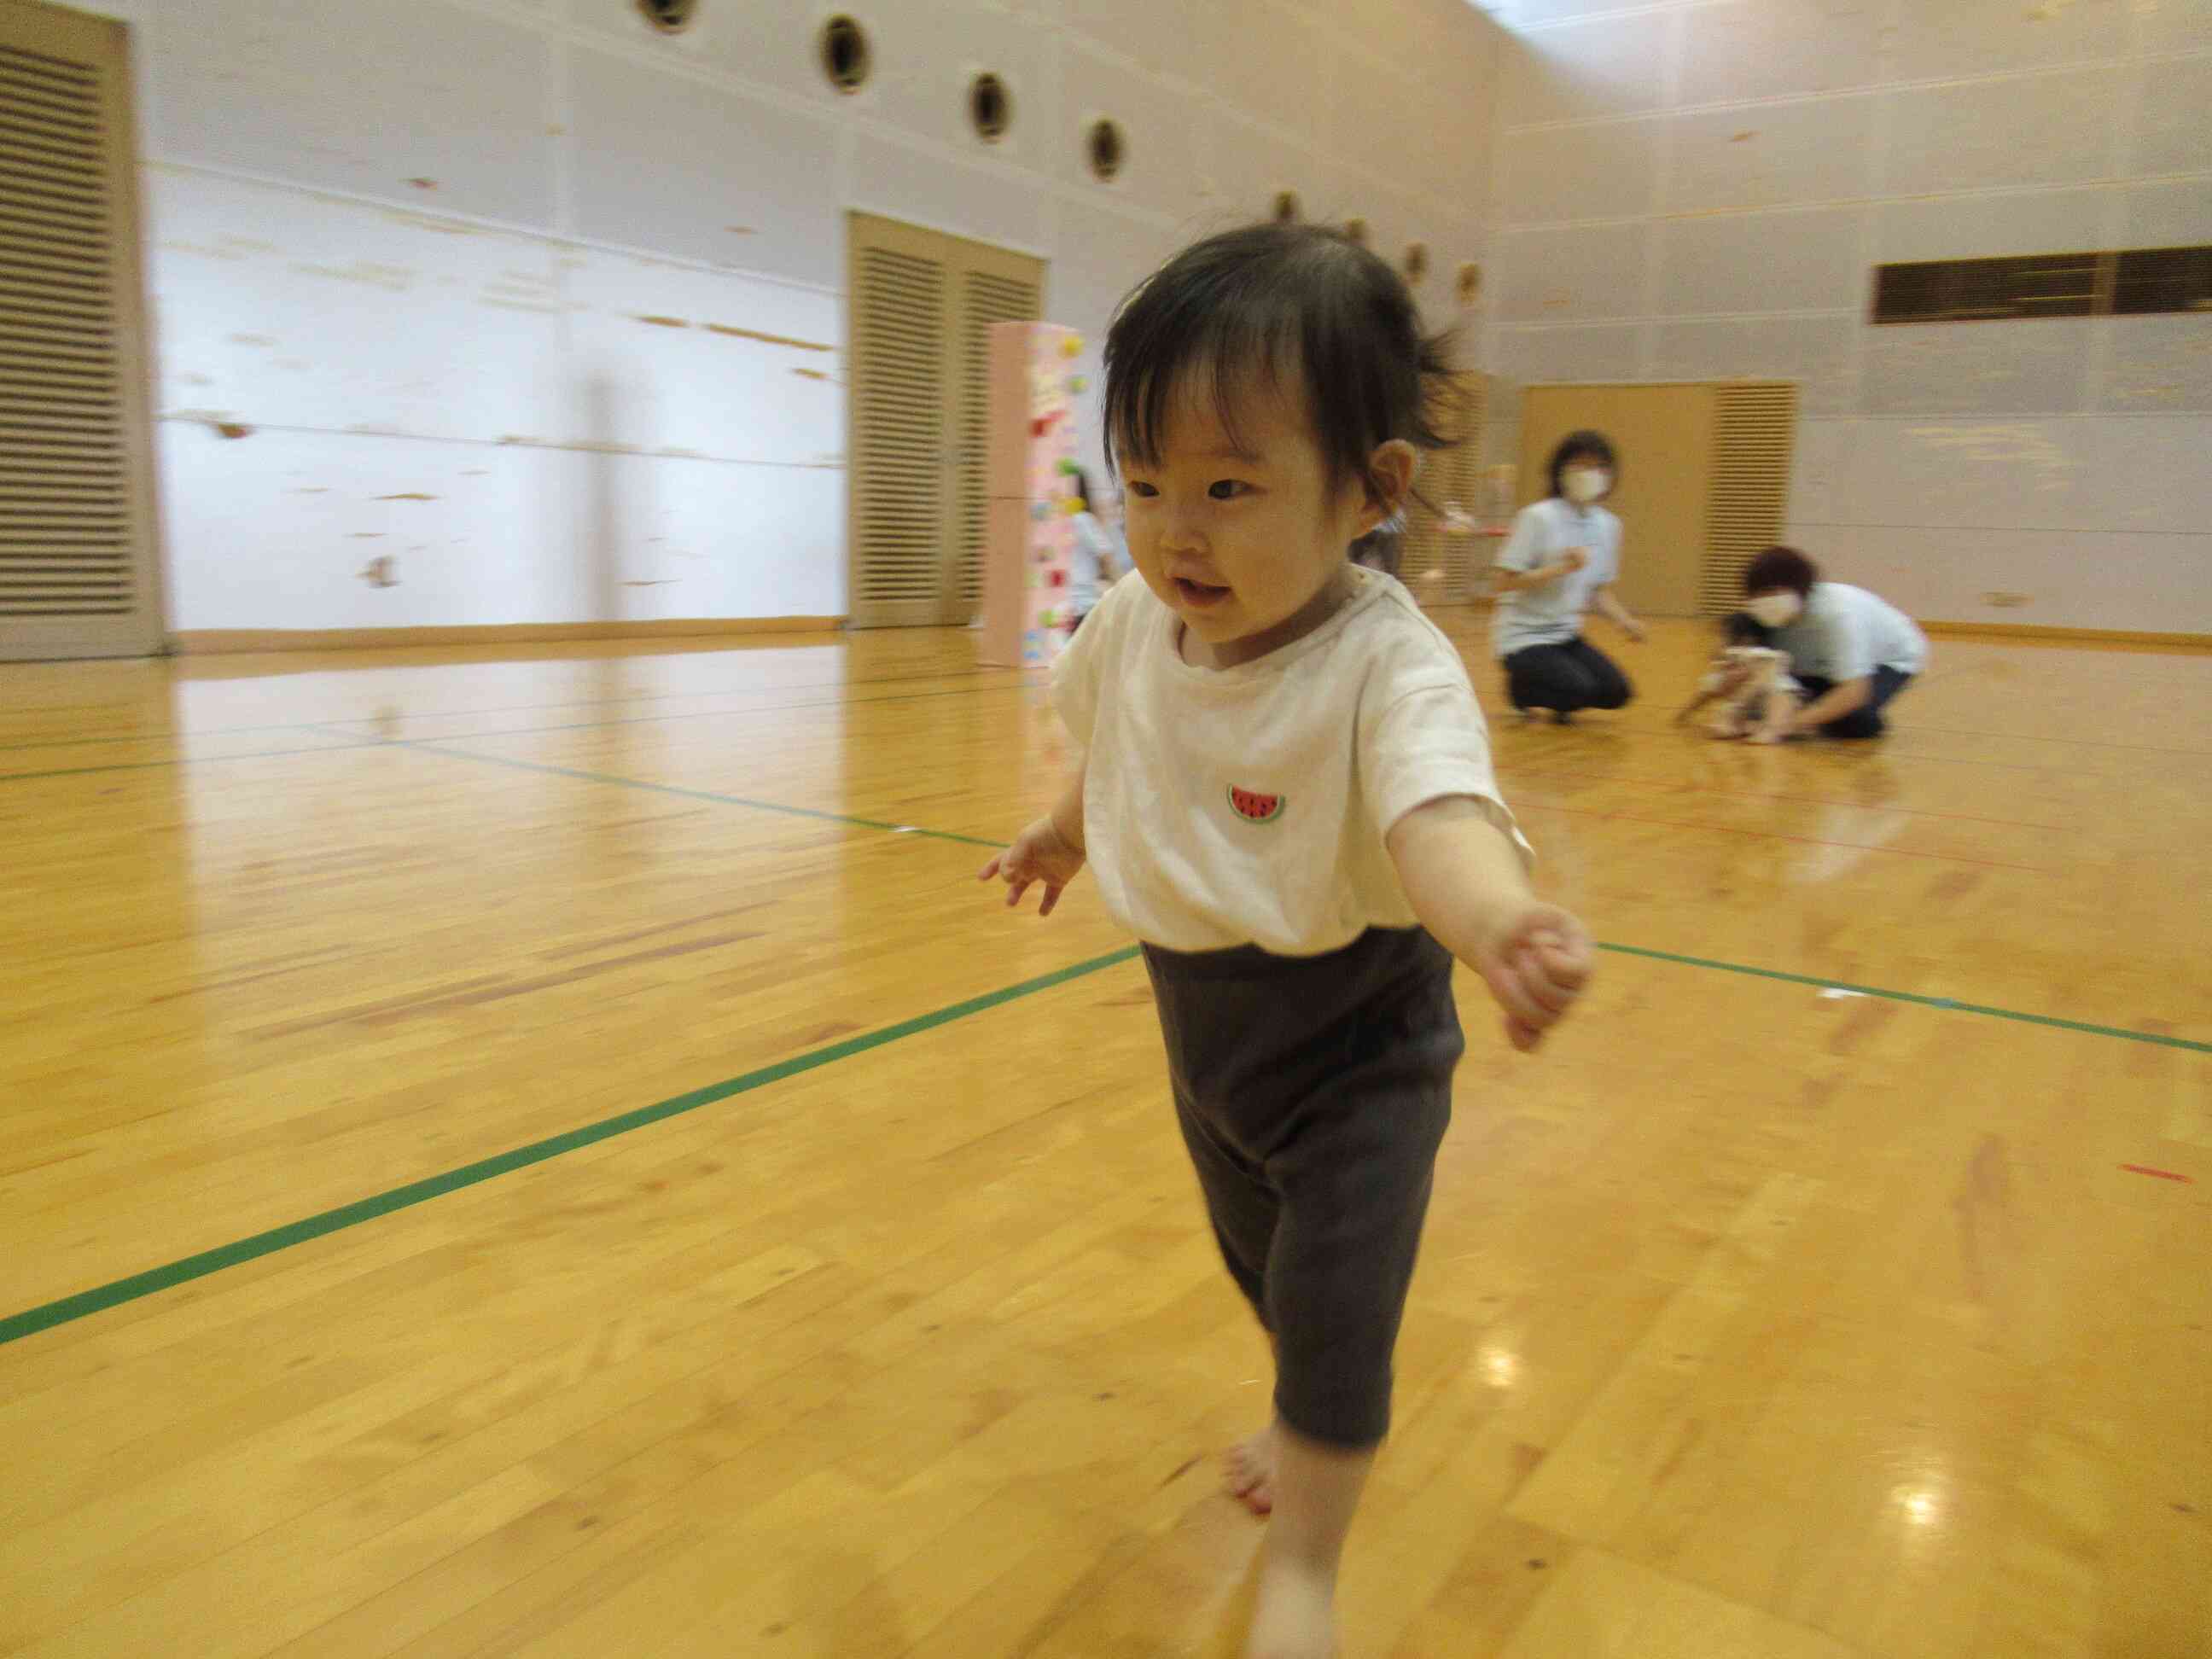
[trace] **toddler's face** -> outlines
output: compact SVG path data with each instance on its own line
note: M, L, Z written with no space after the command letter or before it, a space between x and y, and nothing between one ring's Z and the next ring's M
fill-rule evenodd
M1264 649L1287 641L1275 634L1317 604L1345 572L1347 545L1384 516L1353 480L1333 488L1305 411L1292 397L1260 382L1237 402L1234 433L1224 428L1207 386L1186 388L1174 401L1155 465L1125 462L1125 526L1131 556L1149 587L1223 663L1259 653L1236 648L1246 643Z

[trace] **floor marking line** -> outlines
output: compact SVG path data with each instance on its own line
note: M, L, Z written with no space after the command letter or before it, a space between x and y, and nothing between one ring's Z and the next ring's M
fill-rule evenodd
M2212 1054L2210 1042L1961 1001L1953 999L1896 991L1840 981L1619 944L1599 942L1597 949L1611 953L1821 988L1850 992L1857 995L1919 1006L1946 1012L1966 1013L2198 1053Z
M1926 1006L1947 1012L1964 1012L2195 1052L2212 1053L2212 1042L2208 1042L1861 985L1846 981L1600 941L1600 951ZM811 817L998 850L1006 843L757 801L443 748L434 740L403 740L389 746L421 748L427 751L686 798ZM1898 852L1900 855L1970 863L1988 861L1875 848L1863 850ZM1996 866L2045 873L2034 866ZM1683 824L1685 828L1720 828Z
M2212 1053L2212 1043L2018 1011L1856 985L1848 982L1626 945L1600 944L1601 950L1725 972L1851 992L1868 996L2196 1052ZM998 850L1006 842L830 813L744 798L486 755L442 746L462 739L403 739L349 745L353 748L406 748L467 760L704 801ZM1954 862L1987 864L1990 861L1892 848L1866 848L1855 849ZM1668 826L1725 833L1761 835L1792 841L1809 840L1765 831L1731 830L1723 826L1682 824ZM1601 817L1621 816L1554 805L1544 809ZM304 755L345 752L335 746L272 753ZM131 770L172 762L76 769L90 771ZM0 784L29 777L71 774L0 775ZM2048 874L2035 866L1996 866ZM1659 823L1662 821L1628 818L1632 822Z
M827 1066L1133 960L1140 951L1129 946L981 995L428 1177L0 1319L0 1346L130 1303L635 1130Z
M202 765L260 758L331 754L389 746L376 741L362 742L356 738L355 741L312 747L246 752L236 755L200 757L197 759L112 763L86 767L17 773L0 773L0 784L47 779ZM311 730L315 728L298 726L295 730Z
M1138 958L1140 948L1130 946L990 993L502 1153L0 1319L0 1346L96 1314L593 1144L896 1042ZM2137 1031L1601 941L1600 951L1823 988L1956 1012L1967 1013L2211 1054L2212 1042ZM2185 1182L2191 1178L2142 1166L2123 1164L2130 1171Z
M955 696L975 696L1014 690L1045 690L1043 683L1024 681L926 692L900 693L880 696L826 700L744 709L693 711L452 734L447 738L401 738L383 739L391 743L477 740L482 738L606 729L636 725L787 713L823 708L842 708ZM319 728L336 732L336 726Z
M1006 842L775 803L461 750L443 746L448 742L464 739L400 739L382 746L406 749L470 761L713 803L737 805L763 811L998 850Z

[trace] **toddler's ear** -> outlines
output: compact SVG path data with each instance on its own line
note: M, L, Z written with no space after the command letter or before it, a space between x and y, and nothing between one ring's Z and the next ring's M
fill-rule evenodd
M1364 525L1362 533L1377 525L1402 506L1410 493L1418 462L1418 453L1412 444L1403 440L1391 440L1377 447L1369 456L1365 471L1366 511L1375 514L1373 521Z

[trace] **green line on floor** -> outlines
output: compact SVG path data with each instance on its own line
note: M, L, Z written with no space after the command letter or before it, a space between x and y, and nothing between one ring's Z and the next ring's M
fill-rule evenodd
M638 1129L902 1040L1136 959L1138 949L1127 947L717 1083L395 1188L1 1319L0 1346L135 1301Z
M1902 992L1839 981L1623 945L1600 942L1598 949L1616 954L1842 992L1855 995L1919 1006L1946 1012L1966 1013L2157 1046L2212 1054L2210 1042L1961 1001L1954 999Z

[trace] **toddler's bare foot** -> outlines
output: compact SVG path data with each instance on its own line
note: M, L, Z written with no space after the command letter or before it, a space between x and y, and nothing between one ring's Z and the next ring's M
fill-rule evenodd
M1245 1659L1335 1659L1338 1653L1333 1605L1334 1578L1332 1572L1270 1560L1263 1568Z
M1229 1450L1224 1455L1224 1486L1229 1495L1244 1504L1255 1516L1266 1516L1273 1510L1276 1462L1276 1428L1272 1420L1268 1426Z

